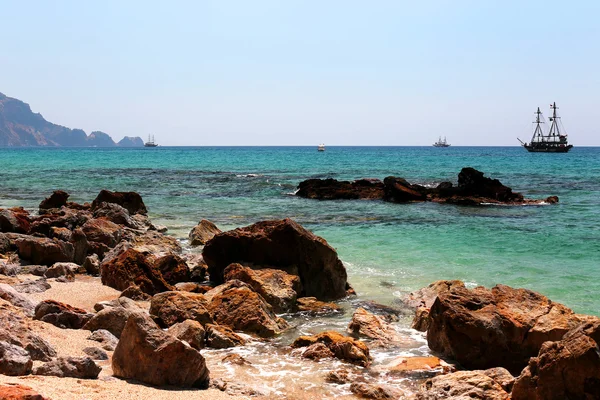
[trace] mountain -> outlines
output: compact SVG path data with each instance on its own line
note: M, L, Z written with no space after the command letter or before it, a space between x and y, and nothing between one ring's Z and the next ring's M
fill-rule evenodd
M0 92L0 147L15 147L36 146L59 147L109 147L122 146L126 147L143 146L143 140L138 137L126 137L117 144L113 140L108 134L98 131L93 132L88 136L82 129L72 129L46 121L40 113L33 113L29 105L17 99L8 97Z

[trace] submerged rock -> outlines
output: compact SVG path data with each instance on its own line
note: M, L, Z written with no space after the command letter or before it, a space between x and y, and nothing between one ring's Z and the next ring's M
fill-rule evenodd
M352 182L344 181L338 181L334 179L309 179L300 183L296 195L302 197L313 199L325 200L344 199L382 199L384 192L384 185L379 179L363 179Z
M217 234L221 233L221 230L213 223L207 220L203 219L193 228L189 234L190 245L195 246L204 245Z
M341 312L342 308L334 303L324 302L318 300L314 297L302 297L297 299L296 303L297 311L312 314L327 314L332 313Z

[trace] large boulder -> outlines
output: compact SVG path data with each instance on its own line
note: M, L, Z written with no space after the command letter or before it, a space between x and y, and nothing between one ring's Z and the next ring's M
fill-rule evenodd
M294 341L291 346L294 348L308 347L305 352L309 352L317 346L321 347L325 347L330 351L332 355L339 359L363 366L367 366L371 363L372 359L369 353L368 347L362 342L333 331L328 331L312 336L301 336Z
M464 287L464 282L457 280L441 280L432 283L426 287L410 293L402 300L406 305L415 310L415 315L411 327L422 332L426 332L429 326L429 311L439 293L446 292L455 286L460 286Z
M219 324L231 327L232 329L255 334L263 338L273 337L289 327L283 319L277 317L274 313L272 307L258 294L245 284L237 280L233 280L206 293L206 297L209 298L208 309L211 314L214 321Z
M15 240L15 244L18 250L19 256L24 259L36 264L52 265L56 262L72 262L74 254L74 249L72 244L58 239L52 239L40 237L24 236Z
M207 243L203 250L203 256L208 266L211 280L221 284L224 280L224 268L233 263L252 264L285 270L296 269L303 288L301 296L312 296L322 300L338 299L346 296L346 291L348 287L346 270L334 249L322 238L318 237L290 219L260 222L244 228L240 228L217 235Z
M183 322L187 320L194 320L204 325L213 322L211 315L207 308L209 304L203 294L177 291L168 291L153 296L150 307L150 314L157 323L163 327L168 327L179 322Z
M102 190L94 200L92 203L92 210L99 208L103 202L117 204L125 208L131 215L139 213L140 214L147 215L147 210L141 196L135 192L113 192L106 190Z
M30 225L29 213L22 208L14 208L10 209L0 209L0 232L28 233Z
M531 358L528 365L517 379L512 392L512 400L545 399L600 399L600 320L586 323L567 333L561 341L544 343L537 357Z
M460 371L450 374L437 376L426 381L416 395L416 400L428 400L451 399L458 400L469 399L492 400L511 400L510 394L505 391L501 384L485 373L485 371Z
M112 358L112 368L115 376L127 379L134 379L155 386L169 386L207 388L209 383L209 372L206 366L205 361L200 352L178 339L160 329L150 318L135 314L129 318Z
M380 346L389 346L405 342L405 341L394 328L391 324L386 321L381 317L373 314L362 308L358 308L353 315L346 331L355 337L366 337L375 340L376 344Z
M35 368L32 373L36 375L66 377L84 379L96 379L101 371L103 369L95 363L90 357L59 357Z
M173 325L168 329L168 333L174 336L178 339L186 342L192 347L199 350L205 347L205 330L203 326L199 322L192 320L187 320Z
M42 201L39 205L39 209L42 210L55 209L59 209L63 206L67 205L67 200L70 195L66 192L61 190L56 190L47 198Z
M103 284L122 291L132 285L137 285L144 292L152 295L161 292L175 290L170 284L165 281L161 273L154 265L151 259L144 254L134 249L130 248L118 256L101 265L101 279Z
M190 245L195 246L204 245L217 234L221 233L221 231L215 224L207 220L203 219L190 231L189 235Z
M35 391L31 388L27 386L16 384L9 383L5 385L0 385L0 399L5 400L48 400L48 399Z
M302 197L313 199L325 200L344 199L382 199L384 192L383 183L377 179L361 179L353 182L341 181L329 178L330 179L311 179L300 182L296 195Z
M5 341L0 341L0 374L14 376L27 375L32 371L33 362L28 352L23 348Z
M34 319L43 321L64 329L80 329L91 319L93 315L85 310L52 300L44 300L35 307L35 312Z
M174 285L180 282L186 282L190 281L190 270L185 260L176 254L167 254L157 259L154 264L156 269L160 272L167 283Z
M89 242L95 242L103 244L111 248L115 246L121 240L122 232L122 227L104 218L94 218L96 219L91 219L84 224L81 228L86 237Z
M130 228L138 228L139 226L134 219L132 219L128 211L123 207L115 203L110 203L102 202L95 208L93 214L94 218L101 218L112 222L118 225L126 226Z
M456 286L445 292L439 293L431 309L427 334L428 346L434 351L454 359L466 368L473 369L485 369L493 367L504 367L514 374L518 374L527 364L530 357L537 355L544 342L560 340L565 333L579 324L580 318L565 306L553 302L544 296L526 289L515 289L502 285L498 285L490 290L480 287L470 290L462 286Z
M121 297L105 305L83 326L83 329L92 331L105 330L109 332L116 337L120 337L127 321L132 314L146 314L145 311L134 302L127 298Z
M253 290L261 295L273 308L274 312L279 313L283 313L295 310L295 305L298 294L303 290L298 276L289 274L284 271L270 268L259 269L255 270L235 263L228 266L224 271L224 279L227 281L234 279L239 280L249 285Z

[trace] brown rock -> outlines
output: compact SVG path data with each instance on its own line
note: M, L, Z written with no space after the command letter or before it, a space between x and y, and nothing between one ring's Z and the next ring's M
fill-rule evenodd
M350 385L350 391L356 395L361 398L370 399L399 399L404 397L403 392L395 388L361 382L355 382Z
M199 350L205 347L205 330L199 322L189 319L171 326L168 330L169 333L177 338L186 342L192 347Z
M132 285L123 291L122 291L119 297L126 297L136 301L148 301L153 297L148 294L143 292L139 287L135 285Z
M417 201L425 201L427 198L427 188L419 185L411 184L402 178L390 176L384 179L384 200L396 203L403 203Z
M446 292L455 286L464 287L464 282L457 280L441 280L432 283L426 287L410 293L403 300L404 303L415 310L415 316L412 323L412 328L423 332L427 331L429 324L429 311L439 293Z
M8 383L0 386L0 400L50 400L39 394L30 387L18 384Z
M70 241L74 247L73 261L77 264L81 265L85 264L88 258L88 252L95 252L98 254L91 254L90 257L96 257L103 256L108 247L99 243L90 243L85 234L81 228L73 229ZM99 275L99 261L97 262L98 268L91 270L89 265L84 266L87 272L95 276Z
M81 228L86 237L89 242L95 242L103 244L109 247L114 247L121 240L122 232L122 227L104 218L97 218L95 219L91 219L84 224Z
M444 375L440 375L426 381L416 396L416 400L428 400L451 399L459 400L466 399L497 400L510 400L510 395L503 389L501 385L488 376L481 371L460 371L450 374Z
M380 368L389 375L398 376L409 376L415 378L429 378L444 373L452 372L454 369L451 365L434 356L413 356L411 357L398 357L386 365L385 365Z
M0 341L0 374L12 376L28 375L32 371L33 362L28 352L23 348L5 341Z
M97 254L93 254L90 256L86 257L82 265L88 274L94 276L98 276L100 273L100 262L99 258Z
M341 312L341 307L333 303L319 301L314 297L302 297L298 298L296 302L297 310L301 312L305 312L311 314L325 314L332 313Z
M203 324L214 322L208 309L208 303L203 294L175 291L168 291L153 296L150 307L150 314L155 321L162 327L167 327L186 320L193 320Z
M302 284L303 290L300 296L312 296L321 300L338 299L346 296L347 282L346 270L334 249L328 245L325 240L311 233L295 222L290 219L271 221L263 221L247 227L221 233L217 235L207 243L203 250L203 257L209 267L210 280L220 284L224 281L223 270L232 263L249 263L288 271L292 268L296 268Z
M19 308L27 315L31 316L34 314L35 306L28 298L21 294L11 286L7 284L0 283L0 298L10 303L14 306Z
M203 219L190 231L189 235L190 245L195 246L204 245L217 234L221 233L221 230L217 228L215 224L207 220Z
M60 263L55 263L45 271L44 276L46 278L52 278L65 277L69 280L73 280L75 276L79 269L78 265L74 263L58 262Z
M94 210L93 214L95 218L100 218L105 219L114 223L118 225L122 225L134 229L139 228L143 228L133 219L132 219L128 211L123 207L119 205L114 203L110 203L102 202Z
M213 324L208 324L205 326L206 332L206 343L207 347L218 349L228 348L238 346L242 346L246 344L246 340L229 328L225 326Z
M381 199L383 196L383 183L377 179L361 179L353 182L343 181L339 181L330 178L328 179L311 179L300 182L296 195L302 197L313 199L325 200L344 199Z
M368 347L364 343L349 337L344 336L337 332L329 331L312 336L301 336L292 343L292 347L297 348L310 346L316 343L322 343L328 347L332 351L336 358L363 366L368 366L371 361Z
M190 279L190 271L187 264L184 259L174 254L169 254L159 258L155 262L155 268L160 271L163 277L167 283L174 285L180 282L188 282Z
M326 358L335 358L335 355L332 350L330 350L328 346L323 343L318 342L308 346L302 353L302 357L314 360L320 360Z
M224 363L229 363L239 365L247 365L252 364L243 357L239 355L234 353L230 353L220 360Z
M89 357L61 357L48 362L34 369L33 374L36 375L66 377L85 379L96 379L102 369Z
M121 296L115 303L100 310L83 326L83 329L92 331L103 330L107 330L116 337L120 337L127 321L132 314L145 314L145 311L138 307L134 302L129 299Z
M67 192L60 190L56 190L47 198L42 201L39 205L39 210L44 210L56 208L59 209L67 204L67 202L69 195Z
M28 233L30 226L29 213L21 207L20 208L4 209L0 209L0 232Z
M225 284L210 291L206 294L209 299L208 309L212 316L214 321L218 324L229 326L233 329L249 333L254 333L261 337L267 338L277 335L289 327L283 319L277 317L273 312L272 308L264 299L264 298L240 281L232 280Z
M396 331L393 327L382 318L371 313L362 308L358 308L353 315L352 319L348 326L347 330L352 336L357 337L361 336L376 340L384 346L389 346L395 343L398 344L404 340Z
M19 256L24 259L36 264L52 265L56 262L69 262L73 260L74 250L72 244L61 240L29 236L25 236L16 240L15 244L17 247Z
M209 285L205 285L194 282L180 282L175 285L176 290L181 291L204 294L205 293L212 289L213 289L213 287Z
M52 300L45 300L36 305L34 319L40 320L54 325L60 328L67 329L80 329L94 316L85 310Z
M123 290L132 285L138 285L143 292L153 295L157 293L174 289L171 285L167 283L148 257L139 251L132 249L128 249L117 257L101 265L101 278L103 284L114 288L118 290Z
M181 247L178 241L173 237L165 235L156 231L147 231L141 234L136 233L136 234L127 238L130 243L130 246L141 252L146 252L158 256L173 253L177 254L181 252Z
M544 296L525 289L515 289L502 285L498 285L490 290L480 287L470 290L459 286L439 294L431 309L430 316L430 324L427 336L429 347L434 351L452 358L467 368L503 367L516 374L526 366L529 358L536 355L544 342L560 340L567 331L579 324L579 318L569 309L558 303L554 303Z
M562 340L543 344L538 355L530 359L528 365L522 372L515 382L512 394L514 400L539 399L600 399L600 354L598 349L600 342L600 320L586 323L567 333Z
M192 387L207 388L209 383L209 372L205 364L205 360L199 352L171 335L161 330L150 318L135 314L129 318L112 358L112 366L115 376L127 379L131 378L155 386L165 386Z
M92 203L92 210L94 210L100 206L102 202L111 203L115 203L123 207L128 210L129 214L133 215L138 213L143 215L147 215L147 210L141 196L135 192L113 192L106 190L102 190L94 200Z
M59 227L54 226L50 227L50 232L49 237L54 238L60 239L61 240L67 242L71 241L72 237L72 231L67 228L63 227Z
M504 368L499 367L495 368L491 368L486 370L481 371L482 373L491 378L496 382L509 394L512 390L513 386L515 382L515 377L507 370Z
M263 269L254 270L248 267L244 267L239 264L235 263L228 266L224 271L224 279L227 281L234 279L247 283L253 290L261 295L273 308L274 312L281 313L292 311L295 307L297 295L302 289L299 276L291 275L281 270L267 268Z

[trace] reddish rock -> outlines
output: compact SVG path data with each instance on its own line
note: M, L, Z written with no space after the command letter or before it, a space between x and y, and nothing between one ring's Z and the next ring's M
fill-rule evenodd
M61 240L29 236L24 236L14 241L17 247L19 256L24 259L36 264L52 265L56 262L71 262L73 259L74 252L72 244Z
M11 376L15 376L28 375L32 371L33 362L27 351L23 348L5 341L0 341L0 374Z
M246 344L246 340L229 328L225 326L213 324L207 324L205 327L206 330L205 335L207 347L218 349L228 348L238 346L242 346Z
M415 316L412 323L412 328L423 332L427 331L429 324L429 311L439 293L446 292L455 286L464 287L464 282L457 280L441 280L432 283L426 287L410 293L403 300L404 303L410 307L415 309Z
M195 246L204 245L217 234L221 233L221 230L217 228L215 224L210 221L203 219L193 228L189 234L190 245Z
M106 219L100 218L92 219L86 222L81 228L88 241L100 243L113 248L121 239L122 233L122 227Z
M398 389L387 386L366 383L364 382L355 382L350 385L350 391L356 395L360 398L369 399L399 399L404 398L404 393Z
M94 218L101 218L112 222L118 225L122 225L127 227L136 229L142 227L133 219L132 219L128 211L123 207L119 205L114 203L110 203L102 202L95 208L93 214Z
M598 349L600 344L600 319L595 321L586 323L567 333L562 340L543 344L538 355L530 359L528 365L517 379L512 392L512 400L563 399L600 399L600 354Z
M186 320L193 320L203 324L212 323L213 320L208 309L208 303L203 294L175 291L168 291L153 296L150 307L150 314L153 318L160 326L167 327Z
M180 340L182 340L186 342L192 347L199 350L205 347L205 330L203 326L199 322L192 320L186 320L184 321L173 325L168 329L168 333L174 336Z
M67 329L80 329L94 316L85 310L52 300L45 300L36 305L34 319L40 320L54 325L60 328Z
M372 360L370 356L368 347L362 342L333 331L328 331L312 336L301 336L293 342L291 346L295 348L306 347L310 346L316 343L321 343L328 347L331 352L339 359L363 366L368 366Z
M0 385L0 399L3 400L50 400L35 391L30 387L18 384L7 383L7 384Z
M389 323L382 318L371 313L362 308L358 308L353 315L352 319L348 326L347 331L355 337L366 337L377 341L379 345L388 346L404 342L404 340Z
M135 314L128 320L112 358L112 368L115 376L127 379L134 379L155 386L167 386L207 388L209 383L209 372L206 366L205 361L200 352L160 329L150 318Z
M132 285L123 291L122 291L119 297L126 297L133 300L138 301L148 301L153 297L148 294L143 292L139 287L135 285Z
M174 285L180 282L188 282L190 279L190 271L187 264L184 259L174 254L169 254L159 258L155 262L155 268L160 271L163 277L167 283Z
M263 221L244 228L240 228L217 235L207 243L203 250L203 257L209 267L210 280L220 284L224 281L223 270L232 263L247 263L289 271L291 268L296 268L302 284L303 290L300 296L312 296L322 300L338 299L346 296L346 291L348 287L346 270L334 249L322 238L318 237L290 219L271 221Z
M517 375L527 364L530 357L537 355L544 342L560 340L566 332L579 324L580 319L569 309L558 303L554 303L544 296L525 289L515 289L502 285L498 285L490 290L480 287L471 290L458 286L439 294L431 309L427 336L429 347L434 351L454 359L466 368L478 368L503 367Z
M280 270L267 268L254 270L248 267L244 267L239 264L235 263L228 266L224 271L224 279L227 281L234 279L239 280L249 285L253 290L261 295L273 308L274 312L281 313L292 311L295 307L296 300L297 296L302 290L300 279L297 275L292 275Z
M102 190L94 200L91 206L93 210L97 209L102 202L111 203L115 203L123 207L128 210L129 214L141 214L146 215L147 211L146 207L140 195L135 192L113 192L106 190Z
M59 227L53 226L50 229L49 237L54 238L60 239L61 240L67 242L71 241L72 237L72 231L67 228L63 227Z
M351 182L345 181L339 181L331 179L311 179L301 182L298 186L297 196L313 199L325 200L344 199L382 199L384 192L384 185L379 179L363 179Z
M335 355L332 350L330 350L328 346L323 343L318 342L308 346L302 353L302 357L314 360L319 360L327 358L335 358Z
M341 312L342 308L334 303L324 302L318 300L314 297L302 297L297 299L296 304L297 310L300 312L304 312L312 314L321 314Z
M49 279L52 278L66 277L69 280L73 280L80 267L74 263L58 262L60 263L55 263L44 272L44 277Z
M83 326L83 329L93 331L106 330L116 337L120 337L127 321L132 314L147 314L136 303L129 299L124 297L121 297L107 304L103 304L101 309ZM96 308L100 308L97 303Z
M101 278L103 284L114 288L118 290L123 290L132 285L136 285L144 292L153 295L160 292L169 291L175 288L165 281L160 272L146 255L134 249L128 249L117 257L101 265Z
M216 323L228 326L235 330L244 332L257 334L258 336L267 338L277 335L289 327L283 319L277 317L274 313L271 306L264 300L264 298L240 281L233 280L206 293L207 298L209 298L208 309Z
M30 225L29 213L21 207L17 208L7 209L0 209L0 232L28 233Z
M426 381L416 395L416 400L463 399L502 400L510 400L510 394L505 391L500 384L481 371L461 371L450 374L437 376Z
M158 256L172 253L177 254L181 253L181 247L178 241L174 237L165 235L156 231L147 231L141 234L137 233L133 234L130 233L125 239L130 243L127 245L141 252L146 252Z
M67 192L60 190L56 190L47 198L42 201L39 205L39 210L55 209L53 208L59 209L67 204L67 202L69 195Z

